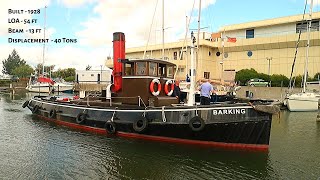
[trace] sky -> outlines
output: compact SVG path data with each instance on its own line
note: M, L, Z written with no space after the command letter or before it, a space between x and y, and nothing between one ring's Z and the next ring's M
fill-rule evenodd
M136 47L145 46L149 38L149 44L160 44L162 41L162 0L0 0L0 61L6 59L13 49L16 49L20 56L30 65L34 67L43 61L43 51L45 65L55 65L55 69L72 67L81 70L85 69L86 65L91 65L93 69L100 69L100 65L104 65L108 56L112 56L112 32L124 32L126 36L126 47ZM304 6L305 0L201 0L201 19L200 23L206 32L217 32L221 26L293 15L302 14ZM173 42L184 38L186 27L186 17L191 18L189 29L196 29L199 9L199 0L164 0L164 12L165 42ZM43 44L33 43L9 43L9 38L18 39L41 38L44 37L49 38L49 43L46 43L44 52L43 49ZM41 33L8 33L8 28L25 30L32 29L41 29ZM318 12L320 9L320 0L314 0L313 12ZM8 9L17 10L24 10L23 14L9 14ZM72 39L76 39L76 43L63 42L62 38ZM39 10L41 14L29 14L29 10ZM18 19L21 23L11 23ZM37 19L37 23L31 23L33 19ZM53 42L56 40L62 39L60 43ZM43 28L46 24L45 36ZM28 23L23 23L25 19ZM2 71L2 62L0 68Z

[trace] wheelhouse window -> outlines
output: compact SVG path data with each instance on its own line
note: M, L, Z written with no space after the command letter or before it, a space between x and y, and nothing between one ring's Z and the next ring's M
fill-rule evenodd
M124 68L124 76L130 76L134 75L134 63L125 63Z
M159 64L158 69L158 75L161 77L165 77L166 75L166 65L164 64Z
M173 78L174 70L173 66L168 66L167 69L167 77Z
M158 73L157 68L157 63L151 62L149 64L149 75L152 76L157 76L157 71Z
M250 29L246 30L246 39L253 38L254 38L254 29Z
M146 67L147 63L145 62L136 62L136 75L146 75L147 71L146 73L146 69L147 65Z

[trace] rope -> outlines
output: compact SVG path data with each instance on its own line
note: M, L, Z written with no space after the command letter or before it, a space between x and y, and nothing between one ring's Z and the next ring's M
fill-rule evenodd
M150 38L151 33L154 20L154 19L156 12L158 1L159 0L157 0L154 12L151 25L150 28L149 34L147 42L143 56L143 59L145 59L145 57L146 53Z

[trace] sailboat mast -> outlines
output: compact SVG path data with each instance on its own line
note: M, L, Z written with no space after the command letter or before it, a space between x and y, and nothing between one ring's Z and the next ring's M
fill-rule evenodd
M197 37L197 49L196 53L197 51L196 58L196 64L198 70L199 66L198 68L199 60L199 50L200 34L200 23L201 7L201 0L199 0L199 9L198 18L198 22Z
M188 106L193 106L195 102L195 97L194 93L195 89L195 58L194 53L195 45L194 47L195 39L194 34L195 33L191 32L191 49L190 47L191 53L191 64L190 71L191 69L190 80L190 89L188 95Z
M306 56L305 65L304 73L303 90L304 94L306 91L306 85L308 70L308 58L309 54L310 40L310 33L312 22L312 14L313 0L311 0L310 7L308 22L307 31L308 34L307 35L308 38L307 39Z
M164 29L165 31L164 26L164 0L162 0L162 58L164 61Z
M43 52L42 67L42 76L44 76L44 66L45 52L45 43L44 41L43 48ZM47 6L45 6L44 11L44 40L46 36L45 37L46 27L46 10Z

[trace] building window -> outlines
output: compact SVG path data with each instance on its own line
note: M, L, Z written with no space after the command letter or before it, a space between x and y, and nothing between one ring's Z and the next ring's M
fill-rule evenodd
M228 52L224 53L224 58L228 58L228 53L226 53Z
M211 56L211 52L209 50L208 55Z
M174 60L177 60L177 52L175 52L173 53L174 57Z
M185 69L186 68L178 68L178 72L183 73L184 73Z
M91 76L94 76L94 74L91 74Z
M300 22L302 23L297 23L296 26L296 33L299 33L300 30L303 34L303 32L307 32L308 24L310 22ZM319 20L315 21L313 21L311 22L311 26L310 31L319 31Z
M251 57L253 55L252 51L248 51L247 53L248 57Z
M216 52L216 56L218 56L218 57L222 54L219 52L220 51Z
M254 38L254 29L248 29L250 30L246 30L246 39L253 38Z
M204 77L205 79L209 79L210 77L210 72L204 72Z

